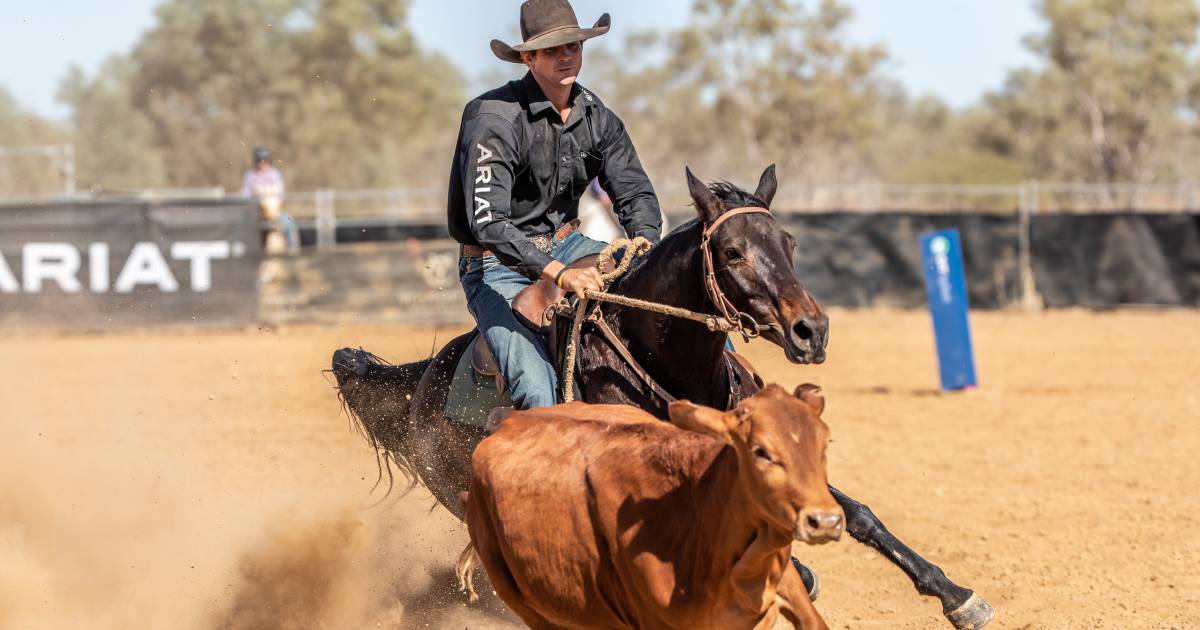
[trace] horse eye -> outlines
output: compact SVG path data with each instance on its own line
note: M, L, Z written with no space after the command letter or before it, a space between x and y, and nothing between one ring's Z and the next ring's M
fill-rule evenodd
M724 254L727 260L734 261L742 259L742 255L737 249L733 248L727 248L724 250Z
M754 456L764 460L770 462L771 460L766 450L760 446L756 446L753 451Z

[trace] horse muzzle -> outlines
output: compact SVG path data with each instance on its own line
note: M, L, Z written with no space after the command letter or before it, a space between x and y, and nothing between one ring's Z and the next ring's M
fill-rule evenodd
M776 323L769 325L765 336L782 347L789 361L799 364L819 364L825 362L829 321L826 315L820 313L813 316L803 316L796 319L786 328Z

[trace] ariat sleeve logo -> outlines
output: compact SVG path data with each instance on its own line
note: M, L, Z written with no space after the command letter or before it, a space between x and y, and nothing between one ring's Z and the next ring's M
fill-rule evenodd
M476 176L474 182L474 202L475 206L474 217L476 225L482 225L492 220L491 202L482 195L492 192L491 184L493 177L492 165L484 163L494 157L494 153L482 144L476 144L479 155L476 160Z

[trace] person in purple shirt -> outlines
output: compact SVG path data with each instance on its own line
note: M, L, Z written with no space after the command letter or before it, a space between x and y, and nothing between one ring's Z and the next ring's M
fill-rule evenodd
M266 253L283 253L292 242L293 233L291 217L284 215L281 210L284 191L284 181L282 173L271 164L271 153L267 148L254 148L252 156L254 165L244 173L241 196L258 200L261 218L270 225L263 230L263 246Z

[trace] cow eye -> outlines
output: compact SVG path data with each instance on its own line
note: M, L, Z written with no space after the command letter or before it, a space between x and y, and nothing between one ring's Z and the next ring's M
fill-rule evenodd
M765 449L761 446L756 446L753 451L754 456L765 461L770 462L771 458Z

